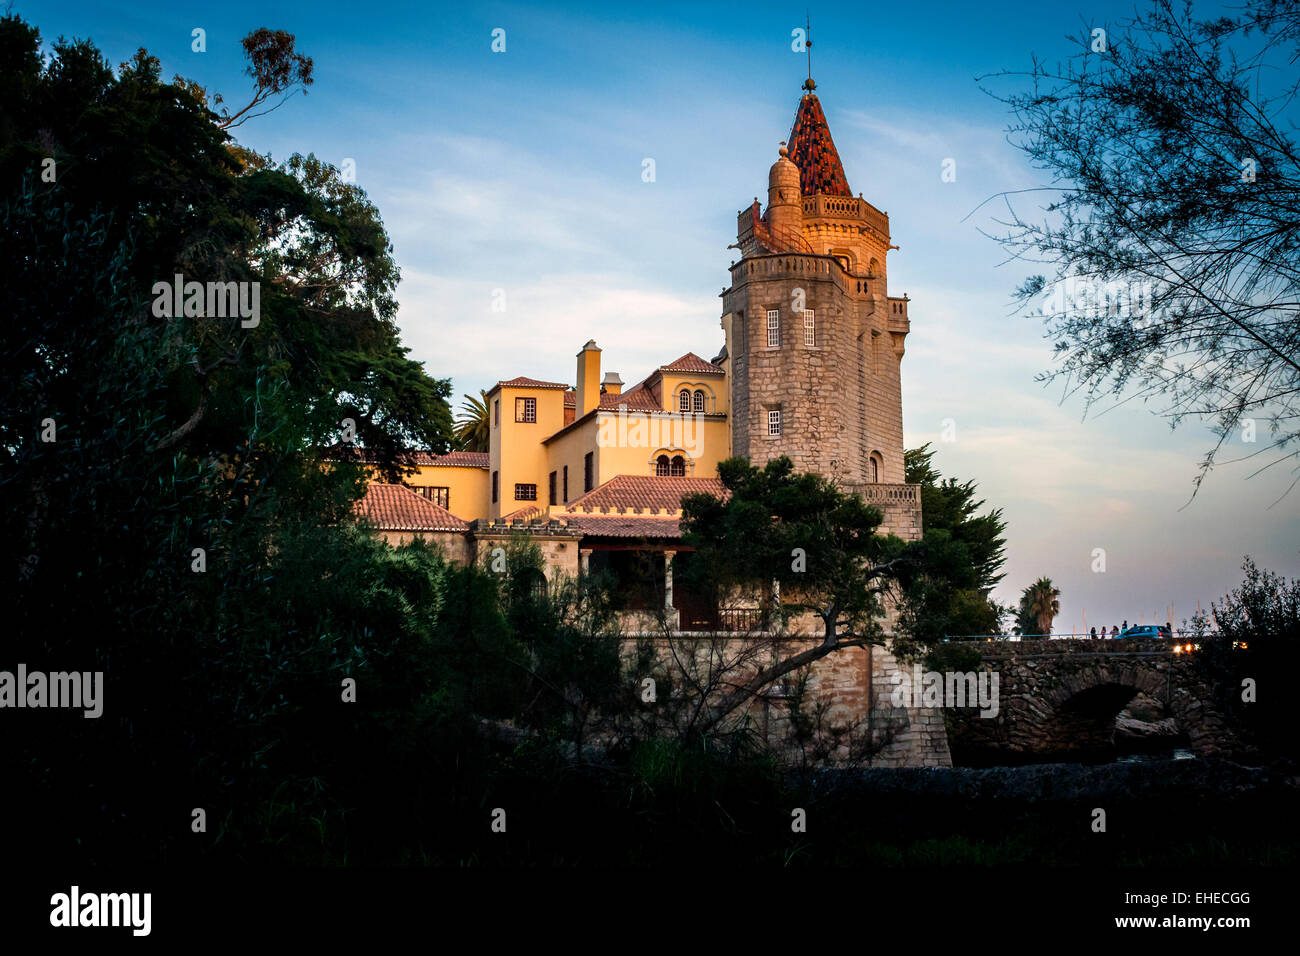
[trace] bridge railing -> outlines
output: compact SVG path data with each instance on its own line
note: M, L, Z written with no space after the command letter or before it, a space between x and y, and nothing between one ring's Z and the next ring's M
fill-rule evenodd
M1038 634L1012 635L997 634L985 635L947 635L943 638L944 642L1011 642L1041 640L1111 640L1124 637L1122 633L1118 635L1093 635L1089 633L1053 633L1048 635ZM1153 637L1148 640L1158 640ZM1161 637L1159 640L1168 640Z

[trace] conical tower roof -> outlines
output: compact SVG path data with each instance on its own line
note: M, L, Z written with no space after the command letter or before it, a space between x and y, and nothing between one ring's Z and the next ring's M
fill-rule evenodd
M817 194L851 197L852 193L848 185L840 159L829 130L825 116L815 93L809 91L802 96L789 139L789 159L798 166L801 174L801 194L806 197Z

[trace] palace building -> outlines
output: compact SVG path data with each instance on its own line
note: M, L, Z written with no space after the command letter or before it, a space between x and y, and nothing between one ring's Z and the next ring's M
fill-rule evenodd
M606 570L627 581L630 601L661 601L682 631L727 627L716 612L673 587L672 562L690 559L680 544L681 497L694 492L722 493L716 465L732 455L747 457L757 465L786 454L798 470L820 473L864 497L884 514L883 530L911 540L921 536L920 489L904 483L900 369L909 328L908 297L889 294L887 260L892 246L888 215L851 191L811 78L806 81L789 138L769 171L766 208L757 201L739 213L735 260L722 299L721 342L671 359L626 389L619 373L602 369L602 352L593 339L577 352L574 382L545 381L522 376L501 379L489 390L490 451L415 455L415 468L402 485L373 483L357 508L373 527L394 544L419 536L438 542L455 561L472 561L514 534L527 533L541 546L552 574Z

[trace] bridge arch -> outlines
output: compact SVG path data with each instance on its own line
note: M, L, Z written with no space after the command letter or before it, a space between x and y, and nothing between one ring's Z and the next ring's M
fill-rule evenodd
M962 762L962 751L978 755L979 762L996 761L1000 752L1005 759L1070 759L1069 753L1108 750L1113 746L1117 717L1140 692L1161 703L1179 735L1199 757L1231 749L1233 742L1224 722L1214 708L1211 693L1190 656L1172 654L1169 642L1044 640L1040 641L977 643L985 668L999 673L1000 714L991 720L950 710L951 742L955 762Z

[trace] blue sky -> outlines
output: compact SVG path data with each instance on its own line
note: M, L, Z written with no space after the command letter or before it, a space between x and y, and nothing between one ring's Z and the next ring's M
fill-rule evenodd
M710 358L721 344L719 293L727 280L737 210L764 193L767 170L793 121L806 61L791 50L791 31L803 23L805 6L773 4L431 4L18 2L12 9L40 27L43 37L89 37L117 64L143 45L163 62L164 75L184 74L240 105L249 88L238 40L257 26L291 31L316 65L311 93L237 130L241 143L279 158L310 151L337 165L348 159L387 223L402 272L400 325L406 342L434 375L453 377L457 397L516 375L571 381L576 351L591 337L603 348L603 366L631 382L688 350ZM1038 320L1013 312L1010 293L1025 276L981 230L995 229L996 203L970 215L990 195L1043 182L1004 139L1008 115L974 78L1074 54L1068 35L1124 17L1132 3L812 5L815 79L851 187L891 216L890 294L910 294L912 323L903 370L905 443L935 442L943 473L977 480L989 504L1003 507L1009 524L1007 578L994 596L1010 603L1034 577L1049 575L1063 591L1058 630L1166 618L1171 603L1179 620L1238 582L1242 554L1288 576L1300 574L1300 489L1274 505L1294 476L1281 469L1247 480L1247 466L1222 466L1188 505L1197 460L1208 446L1208 431L1194 425L1174 431L1138 401L1084 419L1082 404L1034 381L1052 360ZM190 51L194 28L206 30L207 52ZM506 52L489 49L494 28L506 30ZM490 311L495 289L506 291L506 313ZM956 160L956 182L941 182L941 164ZM956 441L940 441L942 421L956 422ZM1106 549L1106 572L1092 571L1095 548ZM643 159L655 159L655 182L642 182Z

